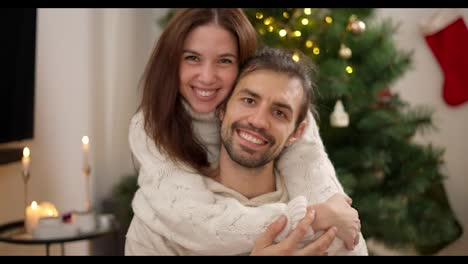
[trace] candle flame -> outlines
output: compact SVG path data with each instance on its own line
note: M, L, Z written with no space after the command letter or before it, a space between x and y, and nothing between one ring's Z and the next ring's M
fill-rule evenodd
M27 147L26 146L23 150L23 156L27 158L28 157L30 156L30 149Z
M83 144L87 145L89 142L89 138L87 136L83 136L82 141Z
M31 204L31 208L34 209L36 209L38 206L37 202L35 201L34 200Z

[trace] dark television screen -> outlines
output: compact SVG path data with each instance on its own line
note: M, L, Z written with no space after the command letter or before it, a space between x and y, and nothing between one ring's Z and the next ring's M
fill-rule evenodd
M0 86L0 143L29 139L33 138L35 74L36 22L37 10L34 8L1 8L0 13L0 73L1 77Z

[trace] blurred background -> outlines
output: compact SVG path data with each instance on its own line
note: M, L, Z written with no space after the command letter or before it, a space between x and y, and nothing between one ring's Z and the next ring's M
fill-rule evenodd
M452 29L442 25L443 35L431 35L424 26L441 17L457 16L468 19L468 9L446 10L425 8L331 9L300 8L274 9L245 9L259 34L261 41L270 46L284 46L300 50L312 57L319 67L317 107L320 115L319 125L325 146L344 186L360 213L363 229L371 253L377 255L468 255L468 239L464 231L468 226L468 208L466 204L468 141L464 139L468 125L468 82L462 73L468 73L467 54L468 34L466 26ZM90 241L79 241L65 244L67 255L123 255L123 239L131 214L130 202L135 189L137 172L128 146L128 124L138 105L141 92L138 87L144 67L171 9L43 9L2 10L2 25L8 33L3 42L2 69L10 83L0 88L2 100L0 131L0 224L24 218L24 187L21 158L23 147L30 148L29 201L50 201L62 213L84 209L86 205L86 186L82 171L84 154L90 164L90 201L98 212L115 214L120 221L119 250L109 250L107 238ZM0 255L44 255L44 246L20 245L0 242ZM88 153L83 153L82 136L89 136ZM460 82L449 86L443 81L453 77ZM445 43L444 49L439 48L438 43ZM52 254L60 250L52 246ZM20 60L15 52L23 56Z

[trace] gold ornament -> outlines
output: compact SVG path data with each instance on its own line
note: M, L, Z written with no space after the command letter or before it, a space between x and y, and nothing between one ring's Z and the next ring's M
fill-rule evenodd
M346 29L351 32L356 33L354 34L359 34L365 31L366 27L366 24L362 21L358 19L357 18L355 15L352 15L349 19L349 21Z
M381 182L384 180L385 176L384 171L382 170L376 170L374 173L375 176L378 181Z
M344 107L340 99L335 103L334 110L332 113L330 117L330 123L332 127L347 127L349 124L349 117L348 113L344 110Z
M339 56L344 59L348 59L351 58L352 54L352 52L350 48L343 44L341 44L339 51Z

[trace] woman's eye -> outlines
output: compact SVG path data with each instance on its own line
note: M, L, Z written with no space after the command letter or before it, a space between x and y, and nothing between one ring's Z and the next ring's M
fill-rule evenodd
M234 62L230 59L224 58L222 59L220 59L220 63L225 64L231 64Z
M189 56L185 56L185 60L190 61L199 61L199 58L197 56L191 55L187 55Z

